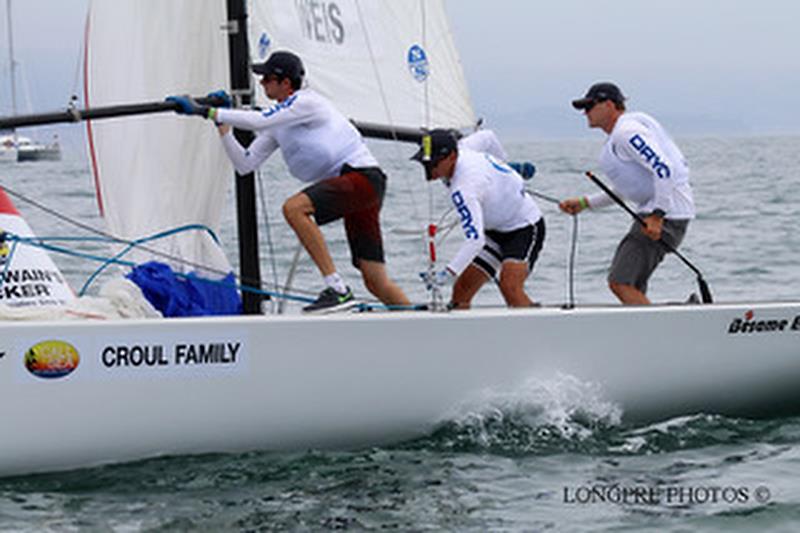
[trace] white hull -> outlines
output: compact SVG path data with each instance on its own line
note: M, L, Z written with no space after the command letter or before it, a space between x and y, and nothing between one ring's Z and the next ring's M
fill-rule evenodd
M625 419L648 420L698 412L748 416L800 411L800 303L633 308L605 307L576 309L484 310L438 314L423 312L371 313L322 317L241 317L65 323L1 323L0 335L0 416L6 429L0 439L0 474L55 470L161 455L262 449L275 450L362 446L396 441L422 435L458 407L487 393L512 390L531 380L547 381L564 374L598 386L603 398L621 406ZM46 341L72 345L80 357L72 372L60 378L41 378L26 367L25 352ZM120 353L147 346L153 365L116 366ZM754 327L772 321L774 331L729 332L737 319ZM211 351L213 362L195 363L191 356L214 344L222 347Z

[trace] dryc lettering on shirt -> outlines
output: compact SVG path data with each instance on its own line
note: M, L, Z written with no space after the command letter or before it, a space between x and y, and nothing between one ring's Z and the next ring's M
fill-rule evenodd
M653 169L660 178L669 178L671 174L669 168L655 152L652 148L648 146L644 139L638 134L637 134L629 139L629 142L638 153L651 165Z
M471 239L478 239L479 235L472 222L473 222L472 216L459 190L450 194L454 204L461 218L461 225L465 232L466 238Z

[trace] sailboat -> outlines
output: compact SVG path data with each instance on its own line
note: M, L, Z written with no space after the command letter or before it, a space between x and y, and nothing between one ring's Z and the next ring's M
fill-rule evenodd
M800 411L800 301L633 307L607 306L482 309L459 312L431 309L304 316L260 314L262 294L244 302L247 315L185 318L0 322L0 415L8 429L0 440L0 475L68 469L170 454L350 447L384 444L426 434L456 409L491 394L516 389L533 380L571 379L594 386L605 399L619 406L628 420L654 420L696 412L758 417ZM470 128L476 122L442 2L429 0L307 2L212 0L120 0L92 3L87 23L85 114L126 103L156 101L175 93L201 94L228 86L243 106L253 102L248 66L276 49L292 49L304 59L312 86L329 98L367 134L389 139L418 141L432 127ZM211 235L219 225L222 194L228 168L212 127L169 115L87 122L91 161L99 202L110 232L126 241L192 223L212 229L153 242L159 257L181 258L174 267L214 275L231 269ZM238 176L240 207L241 284L259 288L257 255L251 248L255 226L246 204L252 201L252 182ZM120 62L116 43L126 43L125 60ZM352 341L336 349L339 339Z
M21 162L46 160L51 161L61 160L60 146L56 138L49 144L35 142L28 137L20 136L14 130L0 136L0 162L10 162L17 161ZM7 27L9 58L9 73L12 114L17 115L17 95L16 72L17 64L14 53L12 10L12 0L6 0Z

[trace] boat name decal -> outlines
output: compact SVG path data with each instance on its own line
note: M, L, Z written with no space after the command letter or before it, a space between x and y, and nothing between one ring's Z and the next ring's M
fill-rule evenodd
M479 239L479 235L473 224L473 217L460 191L454 191L451 195L452 200L461 218L461 225L464 230L467 239Z
M780 332L784 331L800 331L800 315L795 316L793 320L785 319L773 319L755 320L754 311L750 310L745 313L744 318L734 318L730 324L728 330L728 334L743 333Z
M638 133L629 139L629 142L634 149L650 164L652 168L660 178L670 178L670 170L667 165L649 145L644 140Z
M57 340L47 340L35 344L25 352L24 361L25 366L30 373L39 378L52 379L65 377L74 371L80 363L80 357L76 348L68 342Z
M319 42L340 45L344 43L345 35L345 29L342 20L342 10L336 2L327 2L319 0L294 0L303 36L308 39Z
M216 364L235 364L241 348L242 342L214 342L210 343L183 343L175 344L171 353L166 350L164 345L110 345L101 350L101 361L106 368L123 367L142 367L203 365Z

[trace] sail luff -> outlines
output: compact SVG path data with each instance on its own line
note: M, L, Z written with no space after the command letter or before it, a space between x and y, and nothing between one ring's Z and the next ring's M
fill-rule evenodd
M217 234L232 169L220 145L217 132L206 123L169 114L91 122L90 149L105 221L111 233L125 240L132 240L190 224L203 224ZM121 103L158 101L171 94L204 94L213 88L228 88L228 41L221 28L227 19L225 5L217 0L116 0L112 2L92 2L90 6L85 55L85 89L87 106L102 107ZM199 275L217 276L216 272L232 270L218 244L205 234L183 233L148 245L169 256L182 257L186 263L170 265L182 272L197 270ZM144 253L130 257L136 261L149 260L148 254ZM208 265L206 272L189 265Z

